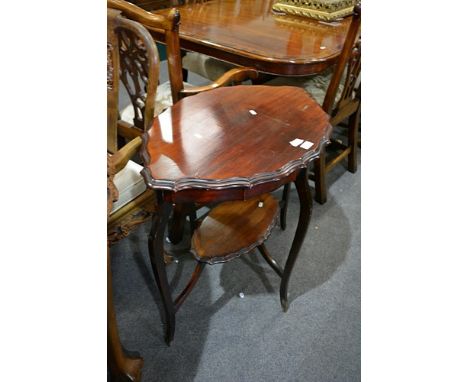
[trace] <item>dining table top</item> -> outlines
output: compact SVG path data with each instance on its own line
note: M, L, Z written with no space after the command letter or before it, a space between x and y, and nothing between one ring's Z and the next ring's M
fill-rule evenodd
M255 67L259 71L276 75L306 75L320 72L335 62L341 51L345 40L351 17L331 22L325 22L309 18L278 13L272 10L273 0L211 0L204 2L199 2L178 6L181 21L179 30L180 44L183 49L199 52L238 65ZM170 9L159 9L151 12L161 14L168 13Z

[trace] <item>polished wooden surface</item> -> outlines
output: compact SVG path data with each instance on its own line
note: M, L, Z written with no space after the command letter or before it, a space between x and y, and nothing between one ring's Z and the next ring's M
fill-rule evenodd
M156 46L152 46L148 38L152 39L147 30L158 31L158 39L166 44L169 77L170 81L172 100L174 104L184 97L227 85L257 78L258 73L252 68L234 68L225 73L210 85L198 87L193 86L189 89L184 89L180 46L179 39L179 29L180 15L177 9L166 10L163 16L151 13L136 5L123 0L107 0L108 8L120 11L123 16L140 24L129 27L125 25L127 29L131 28L132 35L127 36L124 49L120 49L121 55L127 56L126 65L122 65L122 78L128 77L128 81L123 80L135 108L143 117L135 120L136 126L141 129L146 128L147 122L152 120L154 107L147 103L155 96L150 94L156 88L151 83L151 77L157 77L158 72L152 65L151 61L158 61L155 54ZM135 43L132 39L136 34L141 43ZM147 83L141 84L137 81L142 80ZM145 88L149 92L144 95ZM142 99L146 100L143 106Z
M182 48L199 52L242 66L252 66L262 72L280 75L304 75L316 73L324 69L337 59L343 46L350 21L350 17L331 23L296 16L275 14L271 9L274 0L213 0L200 3L183 5L178 7L181 16L180 31L180 42ZM158 14L168 14L168 9L153 11Z
M277 209L269 206L266 213L253 212L259 228L253 228L255 235L247 237L250 243L244 242L241 249L258 246L267 261L281 277L280 298L283 309L288 310L288 285L291 274L309 225L312 203L307 177L307 166L319 153L328 141L331 128L328 116L304 90L296 87L234 86L196 95L182 100L156 118L152 127L143 136L142 156L146 165L142 173L148 186L154 189L157 196L158 209L154 215L148 243L152 268L162 299L166 323L165 339L169 345L174 338L176 318L175 313L199 277L202 267L196 267L189 283L180 296L173 300L163 260L166 227L174 203L217 202L228 200L246 200L274 190L284 184L294 180L300 203L300 216L290 251L283 271L262 245L269 233L272 222L277 216ZM215 260L224 260L239 253L233 246L225 252L214 237L197 243L196 235L194 246L199 257L208 254L201 247L205 244ZM242 225L246 225L247 214L236 215L234 211L239 208L238 201L230 211L224 204L214 209L219 221L229 221L230 226L242 231ZM297 139L314 143L309 147L296 147L290 144ZM211 228L201 227L208 236ZM232 219L226 218L226 214L237 217Z
M287 176L317 157L320 149L326 142L331 129L328 116L312 98L302 89L295 87L237 86L229 88L223 88L184 99L157 117L151 128L143 137L145 142L142 148L142 155L146 165L143 174L148 185L156 189L179 191L186 189L200 188L206 190L219 190L225 188L245 187L249 188L268 182L276 181ZM308 149L292 146L289 142L300 139L312 142L313 146Z
M225 202L212 209L192 235L192 252L199 261L213 264L227 261L252 251L266 240L275 224L278 216L278 201L270 194L264 194L254 198L244 201Z

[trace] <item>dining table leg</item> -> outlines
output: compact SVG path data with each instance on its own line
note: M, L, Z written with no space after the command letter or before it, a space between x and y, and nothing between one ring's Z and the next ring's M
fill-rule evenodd
M288 285L291 273L305 237L309 226L312 209L312 197L308 182L308 172L306 168L300 170L295 182L296 189L300 200L300 210L299 219L292 245L288 256L281 281L280 290L280 298L282 307L285 312L287 311L289 306L288 299Z
M148 242L151 264L153 272L161 297L164 309L166 327L165 340L169 346L174 337L175 327L175 306L172 298L166 271L164 259L164 251L165 233L172 207L171 203L164 201L162 191L155 191L157 195L158 206L157 211L153 214L151 230L149 236Z

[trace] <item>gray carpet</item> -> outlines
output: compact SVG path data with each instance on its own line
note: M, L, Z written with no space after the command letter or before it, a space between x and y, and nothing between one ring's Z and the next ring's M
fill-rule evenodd
M159 295L151 271L147 250L148 223L111 248L115 306L122 342L127 349L138 351L145 359L142 381L321 381L360 381L360 168L356 174L347 173L343 165L337 167L328 175L329 189L328 202L324 205L314 204L311 224L290 281L289 293L290 307L288 313L283 313L279 300L279 279L257 251L225 264L205 267L199 282L176 316L175 340L169 348L165 343L161 317L162 311ZM287 231L275 228L266 244L272 256L284 264L297 224L299 205L294 187L291 193ZM184 287L195 264L194 260L182 250L186 243L170 249L180 261L167 267L169 278L175 295ZM196 77L190 75L189 82L197 83ZM241 291L245 298L238 297Z

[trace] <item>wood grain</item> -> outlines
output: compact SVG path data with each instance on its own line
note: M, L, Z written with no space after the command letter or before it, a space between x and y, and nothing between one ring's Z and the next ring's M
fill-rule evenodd
M305 75L320 72L331 64L338 58L345 40L350 21L350 17L331 23L326 23L303 17L275 14L271 9L274 0L214 0L193 4L188 4L177 7L181 15L180 32L180 43L182 48L206 54L241 66L252 66L261 72L279 75ZM153 12L162 15L168 14L169 10L165 9ZM153 30L155 37L161 40L164 37Z
M145 163L143 175L148 185L156 189L179 191L186 189L202 188L206 190L219 190L225 188L251 188L258 185L279 180L304 167L319 155L320 149L328 140L331 129L328 116L312 98L302 89L293 87L245 86L218 89L181 100L178 104L167 110L155 119L152 127L143 137L144 142L141 153ZM313 146L309 149L294 147L289 143L297 138L312 142Z
M243 201L225 202L211 210L208 216L204 218L200 225L195 231L192 238L192 252L197 260L211 264L224 262L247 253L263 243L268 237L277 220L279 208L277 200L269 194L264 194L249 200Z

